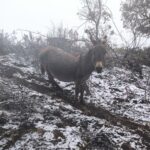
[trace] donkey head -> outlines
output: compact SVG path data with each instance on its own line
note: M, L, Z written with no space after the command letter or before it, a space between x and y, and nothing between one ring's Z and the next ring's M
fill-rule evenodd
M98 72L96 73L101 73L102 72L104 60L106 52L106 47L103 45L98 45L96 46L90 50L91 56L91 61L94 67L94 69Z

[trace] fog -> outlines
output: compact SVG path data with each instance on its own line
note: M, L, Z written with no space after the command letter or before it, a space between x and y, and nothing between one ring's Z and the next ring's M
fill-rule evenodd
M77 14L82 7L82 0L62 0L64 1L56 0L12 0L4 0L6 1L0 0L1 5L0 14L0 30L3 30L10 33L15 30L18 34L22 34L22 32L17 30L19 29L28 30L36 32L39 32L45 35L55 27L62 25L67 28L71 28L78 31L81 35L81 37L84 30L79 31L79 27L83 24L83 20L81 20ZM107 5L112 12L114 22L122 35L126 41L130 41L131 34L127 30L123 29L123 27L121 19L121 13L120 8L121 0L104 0L105 5ZM115 34L117 35L113 37L113 41L117 44L121 45L125 45L125 43L120 37L116 29Z
M10 32L14 30L21 29L25 29L35 31L39 31L45 33L48 31L51 26L56 25L56 26L62 24L66 27L74 28L75 29L82 24L82 22L79 18L77 14L78 12L81 8L81 0L62 0L64 1L56 0L12 0L4 0L6 1L0 0L1 5L0 14L0 22L1 26L0 28L5 30L6 31ZM108 6L112 10L114 19L116 23L121 28L120 15L119 9L121 0L110 1L112 0L108 0L105 2Z
M105 3L102 8L99 0L99 6L96 0L91 0L90 7L83 8L82 2L87 0L0 0L1 7L0 10L0 150L5 149L17 150L24 149L44 149L48 150L59 149L67 150L72 149L78 150L82 149L113 150L119 149L150 150L150 48L150 44L146 47L140 45L144 37L150 38L150 19L147 19L148 29L142 18L139 23L137 17L143 13L143 7L149 17L150 7L150 1L134 0L132 7L124 7L124 22L121 21L120 3L124 0L100 0ZM129 26L129 29L123 27L123 23L129 23L136 21L138 25ZM131 1L126 0L125 6L131 4ZM145 26L140 30L137 26L141 27L141 22ZM144 8L142 2L147 2ZM132 8L139 9L138 13ZM78 12L83 12L79 17ZM137 6L137 1L141 3ZM130 20L129 20L132 16L136 16ZM133 36L133 29L135 33Z

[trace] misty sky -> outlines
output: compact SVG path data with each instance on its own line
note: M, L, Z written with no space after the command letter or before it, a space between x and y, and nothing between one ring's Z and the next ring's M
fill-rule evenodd
M1 7L0 8L0 29L5 29L3 30L9 31L20 28L24 29L28 29L42 31L47 31L49 27L53 24L57 25L61 23L63 23L65 27L66 26L75 28L75 27L80 25L81 23L77 15L77 13L81 7L81 0L0 0ZM119 23L119 13L118 15L119 5L121 0L107 0L107 3L112 10L117 23Z
M0 0L1 7L0 8L0 29L2 29L6 32L12 32L13 30L22 29L30 30L43 33L45 34L51 29L53 25L57 26L61 24L65 27L76 29L82 24L82 22L77 15L77 13L81 8L81 0ZM104 0L111 10L112 10L114 19L121 32L122 29L122 24L120 20L120 6L121 0Z

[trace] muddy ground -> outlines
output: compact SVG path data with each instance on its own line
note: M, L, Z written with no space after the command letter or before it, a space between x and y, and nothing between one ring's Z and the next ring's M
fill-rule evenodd
M26 61L22 58L19 58L13 54L10 55L0 56L0 150L10 149L11 150L36 150L55 150L57 149L86 150L150 150L150 86L147 79L150 72L150 68L143 66L143 74L144 78L140 79L137 75L123 68L114 67L114 68L105 69L102 74L93 73L88 82L92 95L84 97L84 104L82 105L74 101L74 83L65 83L57 81L62 88L63 91L51 85L48 81L46 76L42 76L37 69L33 67Z

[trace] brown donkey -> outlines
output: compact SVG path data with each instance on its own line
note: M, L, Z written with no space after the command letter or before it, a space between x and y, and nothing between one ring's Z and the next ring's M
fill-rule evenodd
M66 52L61 49L54 47L49 47L45 49L40 53L40 57L41 69L42 73L45 73L45 70L47 73L50 81L56 85L56 83L53 78L57 78L59 80L67 82L71 82L74 81L75 83L75 99L78 99L79 93L80 95L80 102L83 102L83 96L84 92L86 89L87 88L86 81L94 70L95 70L99 73L102 71L104 58L106 51L105 46L103 45L97 45L86 53L79 56L74 56L69 53Z

